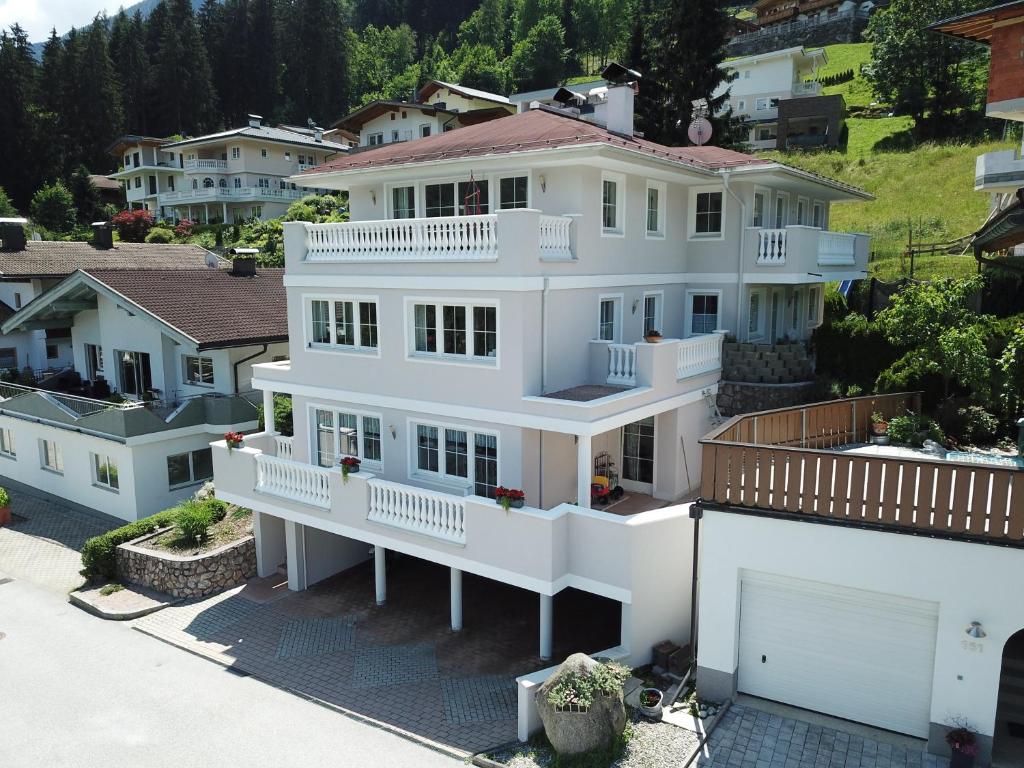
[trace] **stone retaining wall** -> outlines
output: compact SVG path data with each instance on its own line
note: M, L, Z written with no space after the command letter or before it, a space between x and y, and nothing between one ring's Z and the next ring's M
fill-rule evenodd
M868 16L848 14L822 22L788 26L775 30L770 29L763 32L738 35L727 44L727 55L731 57L745 56L799 46L813 47L844 43L856 43L862 41L864 31L868 24Z
M720 381L717 400L720 413L724 416L731 416L758 411L789 407L814 401L815 382L801 382L785 384L768 384L728 381Z
M192 556L182 556L138 546L141 543L164 533L166 528L117 546L116 553L117 572L120 580L144 586L180 598L200 597L239 585L256 575L256 554L254 537L250 534L244 538L203 554Z
M809 354L805 345L797 343L785 344L763 344L728 342L723 345L723 368L722 377L725 381L770 384L785 384L806 382L814 378L814 360Z

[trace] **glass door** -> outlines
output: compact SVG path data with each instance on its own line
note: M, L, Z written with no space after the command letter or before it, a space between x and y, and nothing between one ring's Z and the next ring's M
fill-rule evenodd
M152 382L149 353L125 351L118 352L120 373L121 393L141 398L143 394L152 389Z
M622 429L622 485L626 490L649 494L653 494L654 467L655 421L654 416L626 425Z

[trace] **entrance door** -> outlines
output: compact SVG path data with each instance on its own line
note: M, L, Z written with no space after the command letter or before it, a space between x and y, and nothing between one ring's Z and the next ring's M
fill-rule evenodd
M1008 639L1003 650L992 758L992 766L1019 766L1024 764L1024 630L1020 630Z
M647 494L653 494L655 424L655 423L654 416L626 425L622 429L622 474L621 483L624 489Z

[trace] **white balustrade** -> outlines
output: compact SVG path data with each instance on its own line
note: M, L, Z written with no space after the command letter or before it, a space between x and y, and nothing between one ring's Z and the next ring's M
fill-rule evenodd
M626 386L636 386L636 345L608 344L609 354L607 383L611 385Z
M326 509L330 509L329 470L321 467L292 461L263 454L256 454L257 476L256 491L280 497L285 499Z
M572 259L571 236L572 217L541 215L539 237L541 258Z
M172 203L180 201L199 201L261 198L268 199L296 200L307 194L300 190L282 189L275 187L223 187L218 186L160 193L160 203Z
M497 218L495 214L351 222L306 225L306 260L323 262L482 261L495 261L498 253Z
M677 378L681 379L713 371L721 368L722 356L722 349L725 333L720 330L713 333L696 336L678 342L677 363Z
M225 160L211 159L192 159L185 160L183 166L185 170L202 170L223 171L227 169L227 163Z
M855 265L855 251L856 235L848 233L843 233L824 231L820 233L818 244L818 264L825 266L831 265L850 266Z
M465 503L463 498L373 478L367 482L369 494L368 520L401 529L406 531L461 544L465 544Z
M293 460L293 449L292 451L293 438L289 436L279 435L275 435L274 440L276 452L276 457L288 460Z
M758 247L756 263L762 266L780 266L786 264L787 244L787 229L760 229L758 233Z

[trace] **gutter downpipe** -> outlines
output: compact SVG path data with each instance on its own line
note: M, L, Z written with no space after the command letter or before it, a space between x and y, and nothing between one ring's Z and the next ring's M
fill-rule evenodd
M694 522L693 536L694 540L692 558L690 629L690 642L693 668L695 671L697 664L697 641L698 635L697 631L698 609L699 558L700 550L699 545L700 523L704 513L699 500L690 507L690 516Z
M240 394L238 390L238 369L241 364L252 360L262 355L266 354L269 348L269 343L263 343L261 350L245 358L236 361L233 365L233 390L235 395Z
M736 318L735 335L738 340L740 334L742 311L742 290L744 271L744 265L746 225L746 203L731 188L729 182L731 174L727 171L723 175L723 182L726 192L738 202L741 214L740 225L739 252L738 256L737 275Z

